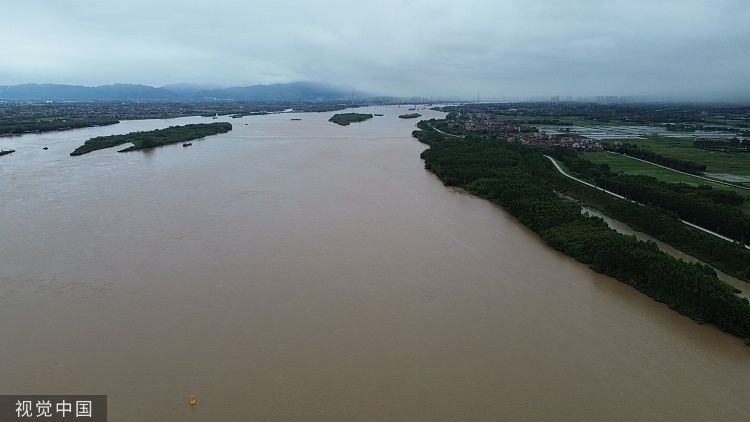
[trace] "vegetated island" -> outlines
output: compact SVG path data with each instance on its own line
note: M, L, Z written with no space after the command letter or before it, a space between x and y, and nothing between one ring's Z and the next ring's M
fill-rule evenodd
M404 119L411 119L421 117L421 114L417 113L411 113L409 114L403 114L398 116L399 118Z
M98 119L92 118L78 119L58 117L54 117L33 119L27 117L19 121L6 121L0 122L0 134L7 136L22 135L28 133L39 133L68 130L81 128L112 125L120 122L116 119Z
M613 277L634 287L652 298L701 323L710 323L729 333L742 338L750 346L750 303L747 298L738 297L730 286L720 281L710 266L678 260L660 251L654 243L638 241L635 237L622 235L609 228L603 220L582 215L579 205L561 198L557 192L564 191L571 183L553 169L543 154L550 151L491 136L481 138L472 134L450 137L432 128L437 122L420 122L413 136L430 147L422 153L426 168L434 173L447 185L460 186L469 192L499 205L536 233L550 246L589 266L593 270Z
M142 132L134 132L122 135L114 135L91 138L69 155L73 156L82 155L92 151L108 148L127 143L133 143L133 146L124 149L117 152L126 152L149 148L176 143L185 142L221 133L225 133L233 129L231 123L221 122L207 124L190 124L182 126L172 126L168 128Z
M361 122L371 118L373 118L373 114L355 113L342 113L338 114L334 114L329 120L331 122L344 126L346 126L354 122Z

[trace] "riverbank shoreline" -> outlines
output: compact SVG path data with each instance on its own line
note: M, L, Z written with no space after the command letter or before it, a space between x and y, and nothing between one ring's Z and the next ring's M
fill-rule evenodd
M430 147L422 153L426 169L431 171L447 185L462 186L475 195L499 205L539 236L551 247L588 265L594 271L608 275L635 288L655 300L666 304L672 309L700 323L707 322L742 339L750 346L750 303L746 297L737 297L732 287L719 280L713 268L678 260L659 250L655 244L648 244L620 234L610 229L602 220L582 217L579 206L565 201L554 194L544 167L550 168L550 161L533 148L500 140L478 142L449 140L435 131L415 130L413 136Z

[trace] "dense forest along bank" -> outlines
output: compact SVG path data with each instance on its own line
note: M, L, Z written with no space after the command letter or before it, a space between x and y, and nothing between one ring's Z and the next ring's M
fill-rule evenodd
M600 212L600 211L587 207L582 207L582 213L592 216L602 218L608 226L619 233L635 236L638 239L645 242L654 242L660 250L675 258L688 262L695 262L708 265L698 259L687 254L653 237L641 232L634 230L627 225ZM741 291L738 295L748 298L748 290L750 290L750 283L743 281L714 268L716 272L717 276L720 280Z
M499 138L449 138L431 129L430 125L422 121L412 135L431 147L420 155L425 161L425 168L436 174L448 186L459 186L502 207L527 227L539 235L548 245L585 264L595 271L608 275L634 287L651 298L700 323L708 322L750 343L750 303L747 298L737 296L732 287L718 279L714 270L709 266L677 260L661 251L652 243L642 242L631 236L624 236L610 229L603 221L583 216L578 205L559 197L556 192L572 183L558 172L544 155L548 150ZM557 156L567 151L555 150ZM621 204L629 205L629 201L619 200Z

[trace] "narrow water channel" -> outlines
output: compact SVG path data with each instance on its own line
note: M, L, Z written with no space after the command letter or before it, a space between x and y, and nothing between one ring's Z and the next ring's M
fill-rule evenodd
M592 208L582 207L582 213L601 218L606 222L608 226L619 233L636 236L639 240L654 242L660 250L675 258L680 259L686 262L695 262L708 265L702 261L642 232L635 231L627 225L604 214ZM743 297L747 297L746 291L750 286L747 282L731 276L715 268L718 279L741 291L737 294Z

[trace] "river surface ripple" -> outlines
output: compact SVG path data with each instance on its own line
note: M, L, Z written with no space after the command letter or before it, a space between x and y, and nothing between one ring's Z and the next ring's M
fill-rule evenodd
M397 118L406 108L390 107L352 111L384 114L344 128L326 121L333 113L278 114L230 119L234 131L193 142L193 147L169 146L150 151L118 154L114 148L72 158L67 155L89 137L213 120L198 117L167 120L127 121L114 126L0 139L0 149L17 149L0 160L0 394L108 394L110 421L469 420L631 421L636 420L750 420L750 352L740 340L707 325L699 325L621 283L600 274L551 249L502 210L485 201L446 187L424 168L418 154L426 147L410 137L415 121ZM443 113L419 110L425 118L442 117ZM191 393L198 399L194 407L187 403Z

